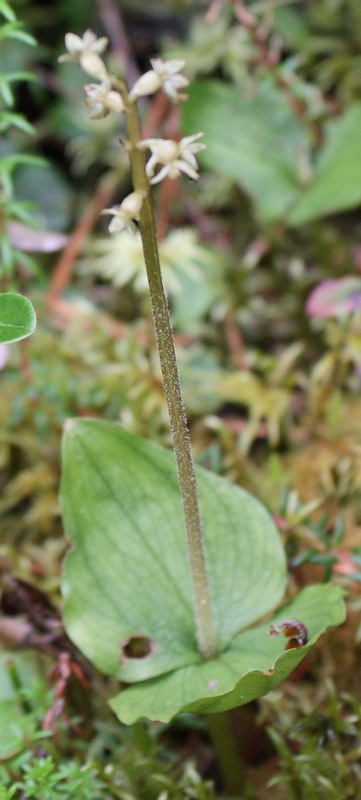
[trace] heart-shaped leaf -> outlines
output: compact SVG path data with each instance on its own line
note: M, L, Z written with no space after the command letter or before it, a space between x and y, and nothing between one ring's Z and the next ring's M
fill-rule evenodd
M271 622L245 631L239 634L216 660L186 666L172 672L125 689L110 701L110 705L121 721L130 725L142 716L167 723L177 714L183 712L213 713L225 711L244 704L266 694L281 683L303 659L317 639L329 626L341 624L345 617L342 588L327 584L308 587L300 592L296 599L279 611ZM310 638L306 646L285 650L288 641L282 636L276 638L269 635L271 624L281 620L296 620L306 625Z
M266 692L283 679L307 652L308 646L282 655L285 645L284 637L270 638L265 625L249 631L249 626L273 610L284 595L286 579L285 558L277 530L263 507L248 493L203 469L196 470L215 626L220 655L216 660L203 662L198 653L182 510L175 461L171 453L108 422L81 419L68 422L64 440L64 467L62 483L62 504L66 530L75 547L67 556L63 575L64 619L68 633L81 650L102 670L127 682L142 682L116 697L111 705L126 723L143 715L168 720L182 709L219 711L247 701ZM330 625L339 623L342 616L339 590L324 585L302 593L286 612L309 627L312 641Z
M63 582L65 601L64 619L69 635L100 669L128 681L140 680L200 661L197 646L183 517L175 461L172 453L151 442L130 434L111 423L83 419L69 422L64 441L64 468L62 486L62 502L66 529L76 548L66 558ZM276 528L263 507L249 494L202 468L197 474L210 584L219 649L223 650L238 632L275 608L284 594L286 578L284 553ZM121 657L121 645L136 636L149 637L151 651L145 659Z
M28 336L34 331L36 324L36 316L31 302L21 294L9 293L0 294L0 344L18 341Z

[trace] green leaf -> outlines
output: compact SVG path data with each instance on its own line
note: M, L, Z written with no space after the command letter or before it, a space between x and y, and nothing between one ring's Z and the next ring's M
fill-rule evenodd
M35 135L35 130L34 126L29 123L21 114L5 111L0 113L0 132L6 131L9 127L14 126L21 130L30 135Z
M35 330L36 322L36 316L32 305L28 299L21 294L8 293L0 294L0 343L8 343L18 341L27 337Z
M298 156L309 148L309 134L291 110L282 93L269 80L252 87L231 86L213 81L202 81L193 85L190 90L190 98L183 109L183 127L187 135L199 130L204 132L204 142L208 147L198 156L202 165L225 174L239 182L255 203L257 215L267 223L281 218L298 197L301 187L297 171Z
M16 16L10 5L5 1L7 0L0 0L0 11L3 15L8 21L13 22L16 20Z
M24 711L19 692L15 690L9 674L8 664L12 663L16 670L17 675L22 687L29 688L40 679L38 654L31 652L26 654L2 650L0 657L0 760L14 755L24 747L25 739L35 733L35 723L34 718L31 714ZM46 689L44 684L44 694Z
M0 759L15 755L24 745L24 739L32 734L34 730L34 724L31 718L25 715L13 700L0 700Z
M74 198L72 189L59 169L50 164L38 159L34 161L32 156L27 163L20 167L16 174L15 191L15 197L30 201L36 205L46 221L46 225L51 229L62 231L69 226L73 210L73 204ZM43 167L40 180L38 166Z
M146 681L126 689L109 702L113 710L124 723L131 724L142 716L167 723L177 714L182 712L199 713L218 713L240 706L266 694L280 684L295 668L305 656L321 634L331 626L343 623L345 616L342 588L327 584L308 587L300 592L296 599L277 613L270 623L242 632L216 660L190 665L154 679ZM269 635L270 624L285 619L302 621L307 627L310 637L307 646L285 650L286 640L281 636L276 638Z
M2 235L0 235L0 260L1 270L2 274L8 275L11 273L14 263L14 249L11 244L7 231Z
M312 184L304 192L302 196L288 216L289 223L296 226L304 224L314 219L333 213L357 206L361 203L361 170L360 147L361 103L357 103L350 108L331 125L325 145L320 153Z
M30 34L23 30L22 23L17 21L10 21L3 24L0 28L0 39L5 39L10 38L21 41L31 46L36 46L36 40Z
M17 168L18 166L23 165L29 165L36 166L45 167L49 164L45 158L36 155L23 153L16 153L11 155L5 156L2 159L2 167L4 167L10 172Z
M283 597L286 581L285 558L277 530L263 507L248 493L201 468L196 470L216 633L220 657L205 663L198 655L182 512L175 463L171 453L110 423L82 419L69 421L64 438L63 455L62 504L65 526L74 547L66 558L63 577L64 619L68 633L81 650L102 670L127 682L140 682L112 700L112 708L126 724L142 715L166 721L182 710L211 712L233 707L265 693L283 679L308 651L310 645L284 653L284 637L268 637L269 626L264 624L254 629L248 628L274 609ZM341 590L328 586L306 589L277 619L296 618L308 626L311 645L328 626L343 621ZM144 658L125 654L124 644L140 636L149 639L149 652Z
M14 102L14 98L8 81L7 81L5 76L0 75L0 93L3 100L6 105L12 106Z
M22 81L39 83L39 80L35 73L25 70L15 70L17 71L8 72L3 75L4 80L9 82Z
M128 681L132 681L154 676L200 660L197 647L183 518L175 463L173 454L112 424L93 420L70 421L64 440L64 468L62 486L62 504L66 529L76 548L66 558L63 585L65 604L64 619L70 636L100 669ZM286 576L284 552L275 526L263 507L248 493L203 469L198 469L197 474L217 638L220 649L224 648L239 631L273 609L284 595ZM120 664L121 644L128 638L139 634L149 637L156 645L154 654L145 659L132 659Z
M9 219L15 219L20 220L26 224L32 226L37 223L35 219L34 221L34 216L32 212L34 208L34 204L32 203L18 201L15 201L7 203L6 208L6 217Z

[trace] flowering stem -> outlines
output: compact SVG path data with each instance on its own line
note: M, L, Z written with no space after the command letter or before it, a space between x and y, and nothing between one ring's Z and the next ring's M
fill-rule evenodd
M130 103L127 115L130 157L134 190L144 196L140 213L139 222L150 293L157 344L160 360L165 396L167 402L185 520L188 552L194 599L196 627L199 651L204 659L210 659L216 656L218 651L215 634L209 584L206 566L196 481L186 416L178 372L171 322L161 274L150 186L145 171L145 154L137 146L141 139L141 133L137 108L135 103Z
M229 712L220 712L222 713L207 714L206 719L209 733L214 746L218 764L222 775L225 792L235 798L240 798L244 796L246 780L246 774L245 767L242 761L240 751L237 745L237 739L232 727L232 718Z

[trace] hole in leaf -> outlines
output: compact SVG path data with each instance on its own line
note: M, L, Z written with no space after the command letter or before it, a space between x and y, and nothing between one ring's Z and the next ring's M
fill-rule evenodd
M121 645L122 662L129 659L145 659L154 653L156 646L155 642L148 637L141 634L136 634L127 638Z
M283 632L284 636L288 638L288 641L286 649L298 648L304 646L308 641L308 631L306 626L298 620L288 620L272 624L269 632L271 636L276 636Z

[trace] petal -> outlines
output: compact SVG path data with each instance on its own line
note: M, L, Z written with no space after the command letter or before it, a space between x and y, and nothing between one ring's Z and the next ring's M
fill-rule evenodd
M81 40L82 44L82 47L85 49L91 48L93 45L97 40L96 34L90 29L87 29L84 33Z
M126 217L130 219L134 219L138 216L142 206L144 197L139 191L134 191L125 197L121 204L120 209L121 213Z
M99 98L99 97L103 90L102 89L101 85L97 84L85 84L84 86L84 90L86 94L90 99L94 99Z
M74 54L68 52L68 53L62 55L57 58L59 59L57 59L59 63L72 62L74 61Z
M158 163L158 160L155 155L152 155L148 161L146 165L146 173L148 177L152 177L154 173L154 171Z
M180 142L181 149L182 147L186 148L193 144L197 140L204 135L203 131L198 133L190 136L183 137Z
M198 180L199 176L198 172L194 169L189 164L182 160L182 161L179 162L179 169L187 175L192 179L194 180Z
M186 77L180 74L177 74L166 79L165 84L171 83L173 87L178 89L180 88L184 88L188 86L190 82Z
M160 58L153 58L155 59L150 59L150 63L152 67L155 72L163 72L163 67L165 62Z
M161 181L169 175L169 169L170 169L169 165L166 165L159 171L157 175L150 180L150 184L154 185L155 184L159 183Z
M198 164L196 159L194 155L189 151L183 151L181 155L181 159L190 166L198 170Z
M163 90L166 95L172 102L177 103L179 99L180 99L177 91L172 85L170 81L166 81L163 86Z
M179 72L184 68L185 64L185 60L179 59L170 59L170 60L163 62L163 68L164 72L168 75L173 75Z
M99 54L103 52L106 48L108 44L108 38L106 37L102 37L98 39L93 43L92 48L93 51Z
M121 216L116 214L110 222L108 229L110 233L118 233L124 230L127 226L127 221Z
M157 139L153 139L149 138L150 139L145 139L138 143L137 148L140 149L152 149L153 147L158 141Z
M67 33L65 36L65 45L69 53L76 53L80 52L83 48L83 42L81 38L75 34L71 33Z
M120 208L120 204L117 204L113 206L112 207L103 209L100 213L102 215L110 214L112 215L116 215L118 212Z
M120 113L124 111L124 104L121 96L116 90L110 90L106 95L106 100L105 100L107 108L111 110L116 112L120 112Z

